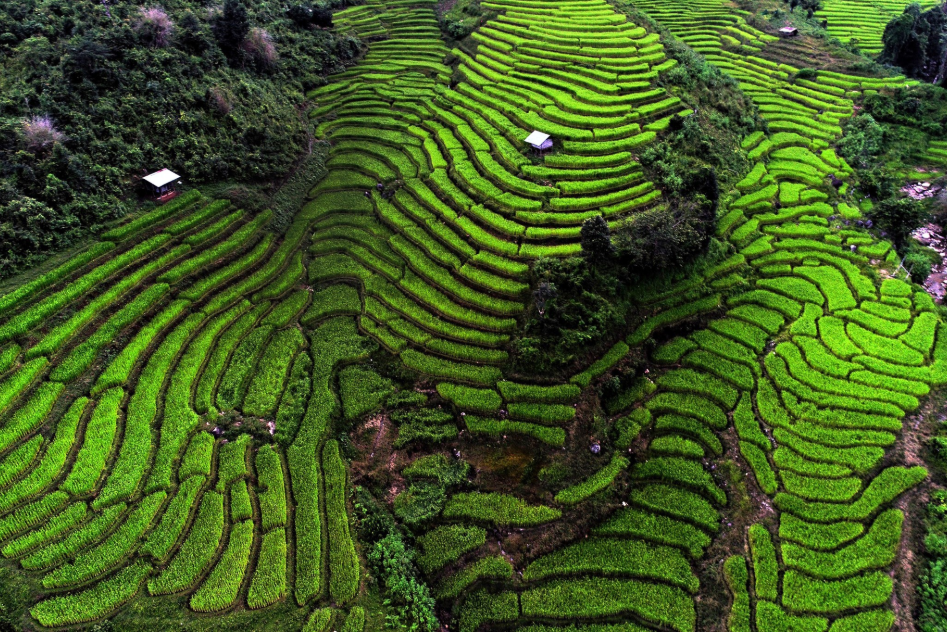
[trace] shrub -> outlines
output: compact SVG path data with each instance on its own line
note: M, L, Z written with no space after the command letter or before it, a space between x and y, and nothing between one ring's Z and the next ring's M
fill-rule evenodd
M20 130L28 151L35 153L47 151L57 144L66 141L66 135L57 129L51 117L47 115L43 116L34 115L21 121L21 130Z
M139 15L134 27L142 41L151 47L162 48L167 46L170 42L174 26L173 22L161 7L153 7L149 8L139 7Z
M443 507L446 499L444 487L430 481L418 481L412 483L407 489L395 497L393 504L394 513L407 525L412 527L417 526L436 517Z

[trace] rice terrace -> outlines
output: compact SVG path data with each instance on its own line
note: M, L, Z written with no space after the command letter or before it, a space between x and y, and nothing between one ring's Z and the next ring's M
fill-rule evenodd
M947 3L876 0L334 0L316 2L7 0L0 8L0 593L0 630L205 631L830 632L947 631L947 243Z

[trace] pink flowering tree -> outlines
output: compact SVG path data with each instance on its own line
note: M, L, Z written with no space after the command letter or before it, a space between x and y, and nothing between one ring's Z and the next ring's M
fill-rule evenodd
M165 11L160 7L154 7L148 8L140 7L138 17L134 27L141 39L151 47L162 48L169 45L174 28L174 24Z

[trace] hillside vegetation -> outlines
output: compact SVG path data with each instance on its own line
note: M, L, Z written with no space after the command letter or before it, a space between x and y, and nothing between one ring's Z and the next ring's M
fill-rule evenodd
M226 34L242 14L232 1L206 23L216 41L216 76L282 93L286 101L245 102L247 121L274 146L261 154L233 152L241 173L272 178L294 165L311 133L326 162L291 218L248 197L211 195L225 185L191 188L164 206L143 208L58 264L13 281L0 306L0 624L16 630L434 630L556 632L888 631L895 625L935 631L944 620L943 430L935 426L947 380L947 329L942 308L911 277L938 258L910 237L937 202L905 199L900 185L921 180L939 187L940 90L889 69L808 67L797 61L833 51L830 40L780 40L762 16L721 1L490 0L444 5L409 0L373 1L332 11L326 4L248 13L303 49L313 39L326 51L366 41L365 56L322 83L323 66L262 69L257 53ZM206 142L220 152L242 123L231 117ZM533 129L553 135L553 150L540 155L523 142ZM274 198L285 202L310 172L302 170ZM69 142L58 138L44 156L65 155ZM233 177L202 161L208 179ZM894 105L926 98L912 115ZM144 34L128 6L128 33ZM179 44L144 48L180 56Z
M19 0L0 5L0 251L0 275L5 276L40 257L71 244L77 239L136 208L131 179L166 166L183 175L193 185L224 181L251 183L281 180L310 146L310 136L303 113L305 91L323 83L325 76L351 62L359 52L359 40L316 28L313 22L275 5L227 2L221 7L195 1L177 1L158 8L125 1L94 3L84 6L60 0Z

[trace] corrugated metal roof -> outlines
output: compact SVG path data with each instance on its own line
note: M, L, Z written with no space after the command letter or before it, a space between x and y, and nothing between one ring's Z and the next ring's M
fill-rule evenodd
M531 145L535 147L539 147L541 145L550 138L550 135L538 131L534 131L530 134L529 134L525 140L526 143Z
M144 180L155 187L160 187L170 183L180 178L180 176L167 169L162 169L144 177Z

